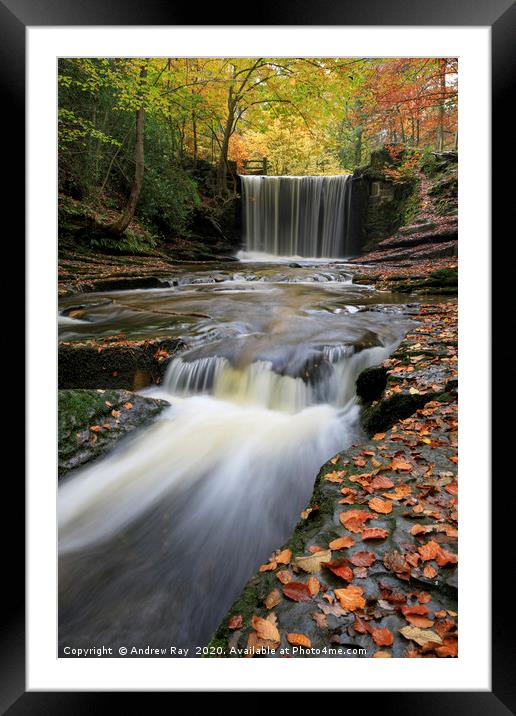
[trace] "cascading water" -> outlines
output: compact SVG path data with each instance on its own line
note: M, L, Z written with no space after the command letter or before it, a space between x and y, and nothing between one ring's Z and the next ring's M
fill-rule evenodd
M171 363L161 389L153 392L173 404L152 427L61 485L58 498L60 569L60 648L105 643L116 648L126 645L191 648L204 645L252 572L277 547L287 539L310 496L315 475L322 463L357 437L358 408L354 396L354 384L359 371L384 359L393 345L377 346L356 351L349 345L320 346L310 364L313 372L296 376L274 372L272 360L253 360L245 365L234 365L226 357L177 358Z
M350 175L324 176L259 176L241 175L244 230L244 240L246 251L288 257L312 257L341 258L346 256L346 238L350 207L351 191Z

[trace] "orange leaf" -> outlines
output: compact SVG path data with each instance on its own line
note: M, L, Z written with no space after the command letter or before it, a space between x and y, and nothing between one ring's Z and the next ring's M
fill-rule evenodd
M309 638L303 634L297 633L287 633L287 639L290 644L297 645L308 648L311 648L311 642Z
M337 576L346 581L351 582L353 578L353 574L352 570L348 565L348 560L343 559L332 562L327 562L324 566L328 568Z
M436 561L439 566L444 566L448 564L455 564L459 561L457 555L453 553L442 548L440 548L436 558Z
M421 604L415 605L407 605L402 607L401 610L404 616L411 614L414 615L424 615L428 614L428 609L425 605Z
M363 510L353 509L345 512L341 512L339 516L340 521L347 530L354 532L360 532L364 523L370 519L374 519L374 514Z
M381 489L388 489L394 486L393 481L389 478L383 475L378 475L372 480L371 484L372 490Z
M333 550L338 550L347 548L353 546L355 543L352 537L348 536L344 536L346 537L341 537L336 539L329 543L329 548Z
M387 529L379 528L368 528L363 530L362 535L361 533L362 540L377 539L383 539L389 536L389 532Z
M432 540L431 540L417 548L420 554L423 561L431 560L436 558L439 553L440 548L439 544Z
M405 618L408 623L412 625L423 629L430 628L434 625L434 621L426 617L416 615L408 614Z
M280 643L280 636L277 628L273 622L268 619L264 619L255 615L252 618L252 626L255 630L259 638L270 641Z
M413 469L412 465L402 460L397 459L393 459L390 464L391 469L397 470L400 471L410 471Z
M290 561L292 556L292 552L290 549L286 549L282 551L275 557L275 561L279 564L288 564Z
M363 588L359 586L351 585L343 589L339 589L335 590L335 594L341 605L345 610L354 612L358 609L361 609L365 607L365 600L363 596Z
M385 628L373 628L371 631L371 635L375 643L379 646L389 646L393 644L393 634L389 629Z
M287 584L293 580L293 576L292 573L287 570L283 570L278 572L277 572L276 576L282 584Z
M390 501L382 500L379 498L375 497L368 502L368 506L373 510L379 513L384 514L389 514L392 510L392 504Z
M308 581L308 588L310 592L311 595L313 596L317 595L320 589L320 585L319 581L316 577L312 576L311 576Z

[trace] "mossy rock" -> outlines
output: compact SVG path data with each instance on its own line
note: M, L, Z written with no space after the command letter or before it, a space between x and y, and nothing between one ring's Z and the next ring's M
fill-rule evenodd
M118 388L136 390L152 383L161 382L169 362L174 355L184 348L184 344L180 339L166 337L146 340L112 342L94 341L60 343L58 351L58 388ZM168 353L168 358L163 357Z
M144 397L126 390L97 390L77 389L77 390L58 390L58 478L62 478L71 470L82 465L103 454L123 437L156 417L169 403L163 400Z

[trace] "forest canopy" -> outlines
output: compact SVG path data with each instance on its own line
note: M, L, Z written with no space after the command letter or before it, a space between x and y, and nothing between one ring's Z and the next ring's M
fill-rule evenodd
M126 231L137 209L142 219L180 233L207 193L219 202L235 191L234 174L245 172L247 160L266 160L268 174L344 174L367 162L372 151L386 144L397 144L423 151L441 151L457 148L457 60L453 58L67 58L59 61L59 190L63 195L111 204L121 212L111 227L117 234ZM200 168L212 168L200 178Z

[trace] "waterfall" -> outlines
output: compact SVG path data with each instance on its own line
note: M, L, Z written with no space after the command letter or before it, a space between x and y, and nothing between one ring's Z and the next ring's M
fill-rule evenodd
M324 176L257 176L241 175L245 249L250 252L257 252L286 257L332 258L346 256L346 238L350 204L350 175Z

